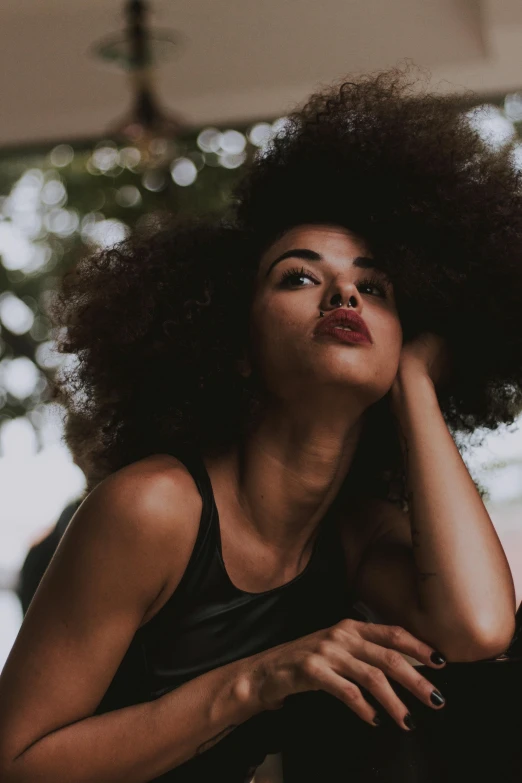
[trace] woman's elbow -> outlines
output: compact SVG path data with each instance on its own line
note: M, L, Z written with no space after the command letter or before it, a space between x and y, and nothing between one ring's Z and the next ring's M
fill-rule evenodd
M444 644L439 645L442 653L448 662L471 662L494 658L503 653L509 648L516 631L515 615L505 622L500 627L496 624L484 622L479 629L464 635L455 632Z

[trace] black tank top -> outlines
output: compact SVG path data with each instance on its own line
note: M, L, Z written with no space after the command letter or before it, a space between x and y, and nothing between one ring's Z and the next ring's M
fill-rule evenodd
M340 537L334 523L335 501L321 522L310 559L304 570L287 584L259 593L245 592L234 586L228 576L222 557L219 520L211 483L205 464L197 453L176 454L191 473L202 497L203 505L197 538L186 569L177 588L153 618L137 630L95 715L158 698L184 683L210 670L332 625L350 614L354 598L348 580ZM240 725L210 749L174 768L154 780L175 783L218 780L234 783L248 782L267 754L280 752L286 705L291 695L280 709L261 712Z

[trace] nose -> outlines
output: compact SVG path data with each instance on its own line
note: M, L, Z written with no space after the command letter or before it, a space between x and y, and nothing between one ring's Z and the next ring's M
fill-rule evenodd
M326 307L330 307L349 306L355 309L359 309L362 302L361 296L354 282L346 281L345 282L337 284L335 292L327 296L327 302Z

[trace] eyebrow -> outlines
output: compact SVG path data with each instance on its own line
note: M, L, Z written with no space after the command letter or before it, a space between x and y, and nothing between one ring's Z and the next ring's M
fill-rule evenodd
M276 264L290 257L299 258L310 261L315 261L319 262L324 260L323 256L315 251L305 248L295 248L284 252L271 263L265 275L267 277ZM370 268L375 269L388 279L388 275L378 267L375 259L369 257L359 256L352 261L354 267L368 269Z

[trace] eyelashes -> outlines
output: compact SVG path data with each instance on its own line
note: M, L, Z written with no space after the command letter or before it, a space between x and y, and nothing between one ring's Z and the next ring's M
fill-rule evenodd
M292 278L298 278L307 277L317 284L320 282L315 276L303 267L299 268L294 268L286 270L281 276L280 281L280 286L290 288ZM379 291L379 295L383 298L387 298L387 286L377 277L372 277L371 275L357 281L357 288L367 286L375 288ZM306 286L299 286L298 284L297 288Z

